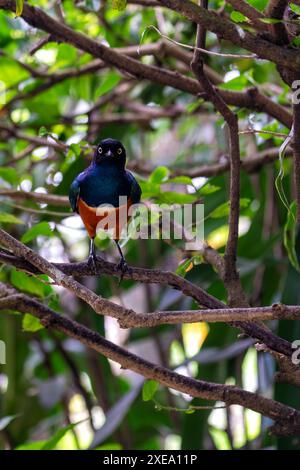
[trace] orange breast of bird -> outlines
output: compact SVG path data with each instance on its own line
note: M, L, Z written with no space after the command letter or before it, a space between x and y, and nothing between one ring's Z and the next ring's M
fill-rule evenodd
M102 229L106 231L111 231L113 240L119 240L121 235L122 230L129 221L130 218L128 214L130 206L132 205L132 201L129 198L127 204L117 207L102 207L98 208L89 206L80 198L78 198L78 211L88 233L90 238L95 238L98 229Z

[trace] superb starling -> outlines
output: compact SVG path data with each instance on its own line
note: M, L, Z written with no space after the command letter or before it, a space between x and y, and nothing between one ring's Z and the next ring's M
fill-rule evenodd
M99 214L98 207L108 205L114 216L115 224L113 237L121 257L118 267L123 273L127 266L119 242L120 233L124 222L120 223L120 196L122 201L126 197L125 202L126 215L130 206L139 202L141 197L141 189L138 183L132 174L125 168L126 162L126 151L121 142L110 138L101 141L95 151L92 162L89 167L75 178L70 188L69 198L72 209L79 214L85 226L91 240L90 244L89 261L95 266L96 257L94 240L98 223L103 220L103 212ZM129 217L125 217L126 224ZM123 202L121 202L123 211L124 209Z

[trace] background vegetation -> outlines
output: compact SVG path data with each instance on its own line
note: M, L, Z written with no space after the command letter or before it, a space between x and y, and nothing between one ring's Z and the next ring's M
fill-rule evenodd
M266 336L256 323L231 324L185 320L185 311L202 308L243 307L246 321L248 309L280 303L296 306L300 303L296 203L290 205L299 195L299 142L286 139L293 125L298 130L300 123L298 106L292 107L292 83L299 75L297 18L287 19L287 2L260 0L237 1L209 0L210 16L203 8L195 10L197 2L142 0L33 0L29 2L0 0L0 75L1 85L0 150L1 242L0 339L6 343L6 364L0 365L0 447L4 449L176 449L299 448L299 370L291 365L291 341L300 339L299 322L282 320L271 307ZM119 260L113 242L96 239L106 264L99 263L97 275L92 276L86 264L69 264L87 260L88 239L79 217L72 215L66 198L72 178L88 165L95 144L107 136L121 140L128 151L128 166L141 182L144 200L181 204L204 202L206 244L196 253L185 252L182 240L124 240L124 249L129 264L136 267L119 286L113 263ZM115 357L83 340L83 331L70 332L71 325L58 326L50 319L53 311L82 324L140 357L181 374L164 378L159 369L139 369ZM111 314L113 304L139 312L182 311L182 321L122 329L117 321L119 313ZM231 174L241 191L234 196L229 170L235 151L228 146L229 128L233 140L235 128L226 125L218 104L218 96L238 116L241 169L231 164ZM217 55L196 56L199 64L205 58L205 75L215 87L205 88L203 79L190 69L196 34L196 20L208 30L206 48ZM78 286L51 273L43 260L53 262L89 290L79 296ZM89 295L90 290L110 301L95 312L97 301ZM238 253L236 273L234 236L239 221ZM225 388L211 389L197 380L225 384ZM32 260L24 245L39 253L41 261ZM234 250L223 257L228 237ZM279 148L286 141L286 148L281 163ZM234 201L241 204L234 221ZM182 376L193 378L189 388ZM274 434L268 431L274 417ZM290 8L299 14L296 1ZM242 394L241 389L257 394ZM44 13L54 18L53 24ZM7 231L14 239L5 238Z

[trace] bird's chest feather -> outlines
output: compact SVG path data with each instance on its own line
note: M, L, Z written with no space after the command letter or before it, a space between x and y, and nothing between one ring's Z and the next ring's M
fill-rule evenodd
M88 206L96 207L102 204L109 204L115 207L119 207L119 198L122 196L130 196L130 189L124 173L114 168L97 168L89 172L88 172L80 186L80 197Z

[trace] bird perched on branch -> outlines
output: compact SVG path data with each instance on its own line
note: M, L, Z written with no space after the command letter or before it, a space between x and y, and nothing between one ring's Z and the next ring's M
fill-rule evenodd
M113 234L113 238L117 246L121 259L118 267L123 273L128 268L119 243L120 236L122 229L129 219L128 212L130 206L139 202L141 197L141 189L138 183L132 174L125 168L126 162L126 151L122 143L117 140L111 139L105 139L100 142L95 151L92 162L89 167L75 178L70 188L69 198L72 209L79 214L84 224L90 238L90 245L89 260L95 268L96 257L94 240L96 235L97 227L106 230L112 230Z

